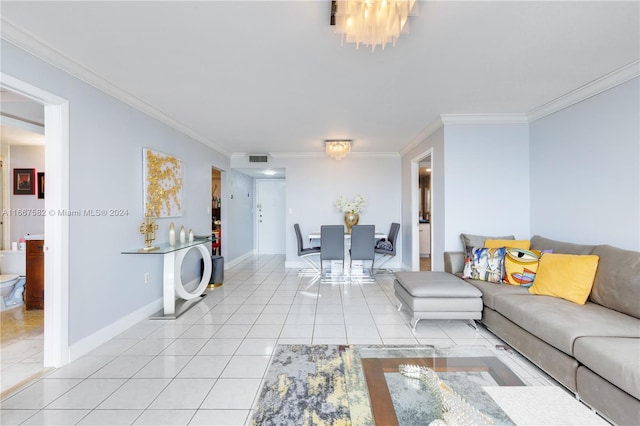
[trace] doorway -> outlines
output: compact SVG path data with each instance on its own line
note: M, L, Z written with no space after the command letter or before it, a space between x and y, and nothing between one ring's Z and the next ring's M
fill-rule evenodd
M434 197L433 190L433 150L432 148L419 154L411 160L411 193L412 197L411 204L411 271L432 270L433 268L432 260L434 227L433 229L433 213L434 209L433 202Z
M12 275L27 275L27 255L24 247L20 247L18 242L27 235L42 235L44 231L44 217L19 213L44 210L44 202L37 189L36 173L42 173L45 167L44 105L3 87L0 91L0 127L1 131L0 150L0 206L2 213L0 220L0 256L7 259L22 259L11 264L3 263L0 273ZM30 273L30 288L26 289L24 281L9 294L5 294L0 319L1 336L0 343L3 358L1 390L3 396L19 384L41 374L44 368L44 312L41 294L33 289L44 285L39 274L31 275L40 268L31 268ZM28 172L31 191L15 193L15 169L29 167L22 170Z
M215 168L212 168L211 173L212 183L211 187L212 195L211 217L212 221L212 235L213 239L212 248L214 255L222 255L222 237L221 233L222 229L221 196L221 171Z
M44 346L43 363L44 367L58 367L68 364L70 360L69 337L69 217L65 215L46 215L44 225L44 282L48 290L45 294L44 325ZM0 73L1 88L28 98L32 101L44 106L45 148L45 164L44 171L47 178L47 183L44 210L49 211L69 211L69 106L68 101L9 75Z
M285 254L285 194L286 182L282 179L256 179L256 206L257 252L260 254Z
M418 214L419 220L419 244L420 266L420 271L431 271L431 180L431 156L429 155L419 162L418 180L419 194L419 210Z

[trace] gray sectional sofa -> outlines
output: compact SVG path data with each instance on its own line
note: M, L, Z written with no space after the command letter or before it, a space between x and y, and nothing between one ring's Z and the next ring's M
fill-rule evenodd
M531 250L551 250L555 253L599 255L599 263L593 287L586 305L581 305L559 298L531 294L523 287L473 280L466 280L482 292L484 304L482 322L487 328L570 390L581 400L613 423L624 425L640 425L640 252L625 250L606 245L584 245L560 242L534 235L531 239ZM445 271L452 273L461 273L464 266L464 252L445 252Z

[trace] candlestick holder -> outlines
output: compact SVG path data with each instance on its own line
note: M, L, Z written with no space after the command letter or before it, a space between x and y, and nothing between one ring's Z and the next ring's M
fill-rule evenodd
M155 232L158 228L158 226L155 222L155 218L150 216L145 216L144 222L140 225L139 229L140 233L144 235L145 247L141 250L147 251L151 251L159 249L159 247L155 247L151 245L156 238Z

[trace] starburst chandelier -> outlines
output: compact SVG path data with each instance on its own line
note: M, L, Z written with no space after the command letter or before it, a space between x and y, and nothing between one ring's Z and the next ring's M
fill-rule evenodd
M408 32L408 17L412 15L416 0L338 0L332 1L331 24L336 26L336 32L342 34L342 42L355 43L357 48L360 44L371 47L373 52L379 44L383 50L387 43L396 44L400 34Z

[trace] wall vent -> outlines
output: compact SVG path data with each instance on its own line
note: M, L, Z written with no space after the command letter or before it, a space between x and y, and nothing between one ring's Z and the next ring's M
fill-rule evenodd
M252 163L267 163L268 161L268 155L249 155L249 162Z

